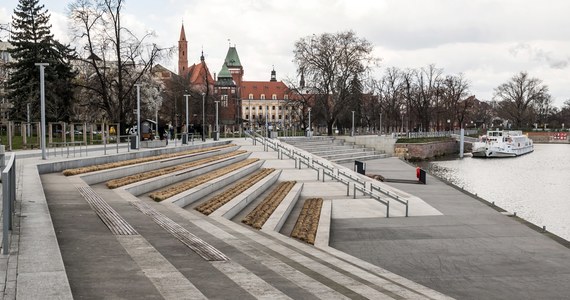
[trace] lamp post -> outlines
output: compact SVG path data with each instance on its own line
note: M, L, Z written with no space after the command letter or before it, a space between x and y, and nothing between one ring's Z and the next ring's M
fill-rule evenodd
M214 140L217 141L219 140L219 131L218 114L218 105L219 101L215 101L216 116L215 121L215 133Z
M312 137L311 122L311 108L308 108L308 135L310 139Z
M135 85L137 89L137 134L136 147L138 151L140 148L141 129L140 122L140 90L141 84L139 83L140 84L135 84Z
M355 111L352 111L352 123L351 136L354 136L354 115Z
M202 108L203 112L202 133L202 141L205 142L205 95L207 94L203 93L202 92L202 97L203 103Z
M269 130L268 127L268 111L269 107L270 106L266 105L265 116L265 137L267 138L269 136L268 131Z
M249 124L249 129L251 133L252 130L252 115L251 111L252 111L251 103L251 99L252 98L248 97L248 104L249 120L248 118Z
M27 136L29 137L31 136L31 132L30 115L30 103L27 103L27 127L26 125Z
M382 113L380 110L380 119L379 126L380 124L379 128L380 132L379 135L382 135Z
M42 160L46 160L46 148L45 137L46 133L45 122L45 93L44 72L45 66L50 65L47 63L36 63L35 65L40 67L40 91L41 113L41 133L42 137L41 138Z
M186 115L185 126L185 130L186 140L185 138L186 144L187 144L189 136L188 137L189 129L189 117L188 100L189 94L184 94L184 95L186 102Z

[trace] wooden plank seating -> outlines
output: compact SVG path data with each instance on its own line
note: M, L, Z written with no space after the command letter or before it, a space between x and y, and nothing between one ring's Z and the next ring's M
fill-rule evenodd
M142 163L164 159L172 158L177 157L220 149L228 147L232 147L236 144L228 144L224 145L206 148L194 149L192 150L174 153L158 155L141 158L120 161L116 162L94 165L83 167L63 170L63 174L66 176L70 176L93 172L101 170L105 170L125 166Z
M260 159L255 158L247 159L231 165L205 174L182 182L158 191L149 194L150 198L156 201L161 201L199 185L203 183L226 174L253 163Z
M236 184L224 192L203 203L195 208L198 211L206 215L210 214L246 190L253 185L258 182L266 176L275 171L275 169L271 168L262 168L262 169L249 176L245 181L246 182Z
M249 225L257 229L261 229L264 224L293 187L296 183L296 181L286 181L281 183L253 210L243 219L242 218L242 223Z
M230 153L217 155L186 163L174 166L167 167L159 169L146 172L139 173L124 177L107 181L106 186L111 189L112 189L127 185L133 183L175 172L208 163L239 155L248 152L244 150L239 150Z
M321 209L323 202L323 198L311 198L306 200L291 234L291 237L296 238L311 244L314 244L319 222Z

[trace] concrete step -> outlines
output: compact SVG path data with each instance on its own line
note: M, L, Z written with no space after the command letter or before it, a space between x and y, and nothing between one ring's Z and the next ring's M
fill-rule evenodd
M373 155L359 156L355 156L351 158L346 158L328 159L332 162L339 163L337 164L352 162L356 160L361 161L386 158L389 156L386 154L375 154Z
M318 155L328 160L334 161L335 160L346 158L359 157L367 156L379 154L374 151L355 151L351 152L347 152L338 154L322 155Z
M372 148L348 148L344 147L342 148L325 150L319 151L321 150L313 151L308 151L312 153L312 154L324 157L328 155L342 154L347 153L358 153L363 152L374 151L374 149Z

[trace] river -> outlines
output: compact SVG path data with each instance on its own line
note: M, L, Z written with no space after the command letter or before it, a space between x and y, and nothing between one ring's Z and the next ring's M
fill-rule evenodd
M422 167L427 168L430 173L445 179L458 186L485 199L510 212L516 212L518 216L540 227L545 226L547 230L565 239L570 241L570 144L535 144L535 152L520 157L485 159L468 157L433 161L421 163Z

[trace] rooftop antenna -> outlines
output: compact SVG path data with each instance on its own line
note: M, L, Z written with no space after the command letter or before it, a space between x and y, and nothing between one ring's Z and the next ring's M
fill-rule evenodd
M228 40L228 46L231 47L231 41L228 37L227 42Z

